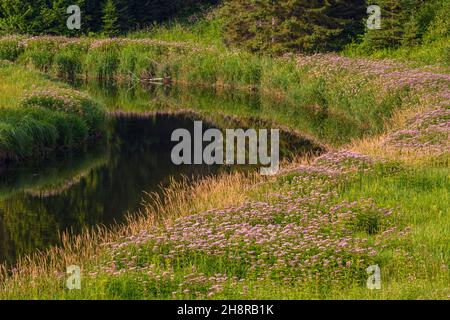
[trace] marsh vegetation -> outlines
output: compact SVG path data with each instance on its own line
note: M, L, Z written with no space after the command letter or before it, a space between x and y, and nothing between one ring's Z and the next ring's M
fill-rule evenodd
M307 25L300 9L292 20L285 19L290 5L307 5L302 0L288 2L282 11L266 11L252 5L242 11L242 2L229 0L226 5L187 22L181 20L134 31L119 28L94 37L7 35L0 38L0 159L10 167L0 173L0 237L4 261L14 262L15 250L21 253L13 269L4 266L0 280L0 298L99 299L447 299L450 295L450 218L449 195L450 105L448 1L402 1L401 7L390 0L380 1L383 11L393 13L388 32L377 33L354 25L327 27L313 37L294 31L320 26L325 14L339 14L340 10L323 10ZM242 127L281 127L285 133L281 143L286 155L281 172L275 177L262 177L249 170L229 170L225 168L173 168L164 156L169 147L165 142L172 126L191 127L194 116L220 128L238 124ZM83 267L83 290L68 290L64 287L66 266L74 264ZM366 267L377 264L382 270L382 290L367 290ZM71 227L76 230L57 239L56 232ZM227 21L222 12L234 9L238 13ZM260 29L245 28L261 17ZM337 42L324 43L331 35L341 34ZM32 252L51 243L59 243L40 253ZM164 187L151 196L142 193L156 190L159 183ZM29 221L41 218L41 228ZM122 221L125 212L137 213ZM181 174L198 177L194 179L181 178ZM262 22L277 14L270 24ZM122 223L107 227L114 219ZM90 28L103 29L93 22ZM121 37L105 37L110 32ZM242 28L232 27L237 20Z

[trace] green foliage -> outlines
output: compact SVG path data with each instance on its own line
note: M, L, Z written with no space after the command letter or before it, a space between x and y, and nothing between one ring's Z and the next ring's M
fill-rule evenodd
M32 1L12 0L2 0L0 3L0 32L9 33L29 33L33 31L33 29L37 28L39 24L39 19L37 15L36 7L32 3Z
M103 31L106 35L111 37L113 36L117 36L119 33L119 17L116 6L115 2L112 0L107 0L104 7L103 11L103 15L102 19L103 23Z
M0 75L2 82L0 108L0 161L15 159L21 159L45 153L58 148L71 148L86 142L88 138L98 136L104 133L106 120L103 109L89 97L70 89L60 88L40 75L30 71L25 71L22 67L11 65L0 66ZM15 104L11 104L8 98L11 94L14 99ZM21 98L20 103L16 102Z
M185 17L203 10L210 5L217 4L219 0L170 0L166 1L154 0L147 1L133 0L109 0L103 1L91 0L0 0L0 33L12 34L14 33L38 35L42 34L61 35L77 35L103 31L108 35L117 35L118 33L136 29L138 27L150 26L155 22L161 22L178 17ZM66 26L66 22L69 15L65 12L70 5L78 5L82 12L82 30L69 30Z
M450 0L433 0L429 1L417 0L404 0L400 1L386 0L374 2L382 7L382 30L367 30L360 43L356 42L346 47L343 53L349 56L369 55L375 58L396 58L408 61L416 61L422 64L436 64L444 66L448 66L450 62L450 25L447 17L450 11Z
M407 16L411 12L404 12L405 8L401 2L396 0L382 0L375 3L381 7L381 29L368 30L365 36L366 45L374 49L379 49L387 47L396 47L401 43Z
M335 50L341 47L362 30L362 18L364 14L364 1L335 1L331 2L296 0L290 1L255 0L250 1L228 0L223 8L223 14L225 21L225 41L230 45L236 45L243 46L252 51L267 51L277 53L281 53L289 51L314 52L318 51Z
M448 39L450 36L450 22L448 18L450 11L450 0L444 0L440 2L435 2L433 8L431 5L429 10L436 13L430 21L430 23L426 25L426 30L424 33L424 41L427 43L434 41L437 41L441 39Z
M362 50L370 53L388 48L413 47L425 42L442 39L449 36L449 26L447 17L450 11L450 0L434 0L430 1L416 0L403 0L399 1L393 0L383 0L375 2L382 8L382 23L381 30L367 30L362 43L360 46Z

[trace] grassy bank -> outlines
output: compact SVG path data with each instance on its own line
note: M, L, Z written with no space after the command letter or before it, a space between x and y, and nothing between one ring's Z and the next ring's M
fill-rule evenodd
M147 207L142 216L112 230L89 231L73 239L65 238L62 246L20 261L16 269L2 278L0 298L11 299L37 298L60 299L236 299L289 298L446 299L450 297L449 196L449 74L410 68L397 62L325 55L273 59L236 51L199 50L180 43L156 43L152 40L110 40L85 44L85 54L73 54L81 60L79 75L104 79L126 77L120 70L132 70L137 77L169 76L178 82L196 86L213 85L217 88L249 88L290 103L272 106L259 115L300 130L299 114L307 110L317 116L318 122L315 134L341 150L329 152L317 159L304 159L291 163L276 177L270 178L236 173L206 180L193 185L174 183L157 205ZM66 266L75 264L82 267L82 290L69 291L65 288ZM366 268L371 265L379 265L382 273L382 289L373 291L366 288ZM23 41L14 60L41 68L33 62L29 41L43 42L44 38ZM353 122L362 132L343 139L329 128L343 126ZM231 106L222 111L240 116L251 115L255 111L235 110ZM53 39L49 42L63 41L53 52L57 54L68 46L67 39ZM191 104L207 110L209 103L196 100ZM52 63L41 69L55 73ZM69 45L79 46L87 40L76 40ZM124 69L119 65L129 63Z
M450 38L446 38L430 41L424 44L413 46L407 46L396 48L369 51L365 49L363 45L354 45L350 46L344 50L343 55L351 57L359 57L364 56L379 59L386 59L384 58L394 59L411 64L422 65L432 65L443 69L449 72L450 64Z
M8 37L0 40L0 52L4 52L3 57L37 69L67 78L82 78L106 80L145 81L154 78L169 78L178 84L191 88L206 87L218 90L240 90L244 92L258 92L264 100L283 101L280 107L276 103L263 110L227 110L239 116L257 116L300 131L306 131L317 138L332 145L343 145L353 139L382 132L388 125L394 111L402 108L408 104L410 98L407 88L398 88L394 91L378 90L380 78L363 71L365 61L360 61L358 73L351 66L351 62L333 55L319 56L314 59L296 56L279 58L253 55L246 52L219 49L213 46L205 47L196 47L189 43L177 43L146 39L114 39L110 40L76 39L44 37L32 38ZM386 66L386 73L402 70L402 65ZM335 65L340 58L343 65L341 68L324 69ZM196 107L204 111L201 106ZM205 111L216 112L210 109Z
M49 79L48 77L40 73L32 71L11 63L2 61L0 65L0 161L21 159L45 153L52 150L72 148L102 134L105 120L103 109L87 96Z
M271 181L261 181L259 177L229 176L202 182L195 186L177 185L167 192L166 201L155 208L149 208L144 216L113 233L86 234L77 241L67 241L64 249L52 249L50 254L29 262L25 261L4 284L0 296L7 299L39 298L58 299L256 299L366 298L407 299L447 299L450 294L448 285L450 260L448 239L449 225L448 191L449 187L448 170L438 166L406 166L393 162L374 162L366 156L345 152L327 155L310 164L293 165L288 172ZM65 264L83 265L82 290L68 291L65 287ZM382 271L382 291L373 291L365 289L366 267L377 263ZM154 214L169 217L164 224L155 223ZM178 215L183 218L173 220Z

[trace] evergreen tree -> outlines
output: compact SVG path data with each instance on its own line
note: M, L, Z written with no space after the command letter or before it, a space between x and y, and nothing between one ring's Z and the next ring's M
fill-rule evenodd
M84 4L80 7L82 11L82 32L86 34L90 32L100 32L103 24L102 20L103 12L103 5L102 1L94 0L84 0Z
M332 6L329 7L329 11L327 14L335 19L340 19L341 26L342 30L336 38L332 39L330 48L337 50L342 48L349 43L356 40L363 35L365 30L364 19L366 17L367 5L367 0L335 0Z
M262 23L257 17L253 18L256 9L250 1L245 2L233 1L228 1L221 12L224 17L226 33L225 34L225 41L227 45L232 45L240 42L244 44L248 49L252 49L251 40L255 38L256 34L253 29L260 27ZM240 13L237 16L236 13Z
M132 1L122 0L116 0L115 2L117 11L119 28L121 32L124 32L130 30L135 27L136 23L133 13L129 5Z
M331 0L327 1L315 0L250 0L246 1L234 0L227 0L225 4L223 11L226 22L225 31L227 43L243 45L253 51L262 50L268 50L275 53L280 53L288 51L296 51L307 52L324 51L338 48L349 42L354 36L362 31L362 18L365 12L364 0L351 1L347 0Z
M419 36L419 28L416 19L415 20L413 16L412 18L408 20L405 24L403 28L403 33L401 41L402 46L413 46L418 45L420 41Z
M205 5L217 4L219 0L115 0L111 1L87 0L0 0L0 32L7 33L23 33L32 34L77 35L81 33L98 32L102 31L103 26L106 25L105 33L116 35L120 31L124 32L135 28L148 26L156 22L160 23L165 21L194 13ZM68 7L73 4L80 6L82 13L82 30L69 31L66 26Z
M53 0L47 5L41 5L39 13L42 19L43 32L47 34L54 35L68 34L69 32L66 25L67 16L66 11L69 6L73 4L79 4L72 0Z
M103 32L108 36L116 36L119 34L120 30L119 22L119 18L116 6L114 0L107 0L104 7L103 11L103 15L102 19L103 23Z
M375 2L369 2L379 5L381 9L381 29L377 30L368 30L365 36L365 41L369 48L374 50L391 47L398 47L402 42L404 31L404 26L407 21L405 18L406 16L406 2L402 0L378 0Z
M15 0L0 0L0 30L6 33L34 33L37 28L38 30L38 24L36 20L38 6L37 8L31 1Z

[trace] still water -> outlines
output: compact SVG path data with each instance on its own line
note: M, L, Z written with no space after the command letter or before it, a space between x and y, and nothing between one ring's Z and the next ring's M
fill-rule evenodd
M12 266L19 256L35 252L59 243L60 234L64 232L79 233L83 228L98 225L107 225L123 222L126 216L137 212L142 208L144 200L150 200L147 194L160 191L162 187L167 186L171 178L180 179L184 176L195 179L216 174L230 168L215 166L198 165L192 166L177 166L171 163L170 154L174 145L170 138L174 129L185 128L192 132L194 120L202 120L194 116L180 115L156 114L155 115L116 117L110 120L108 137L92 146L69 153L58 153L44 159L29 161L0 168L0 262ZM182 106L187 102L162 88L154 90L127 88L90 84L82 88L109 107L111 111L123 110L141 114L155 109L162 110ZM281 133L282 156L316 150L311 142ZM257 98L236 101L237 107L257 108ZM233 105L233 101L224 101L222 96L220 101L210 103ZM224 127L226 122L219 126L208 122L204 127Z

